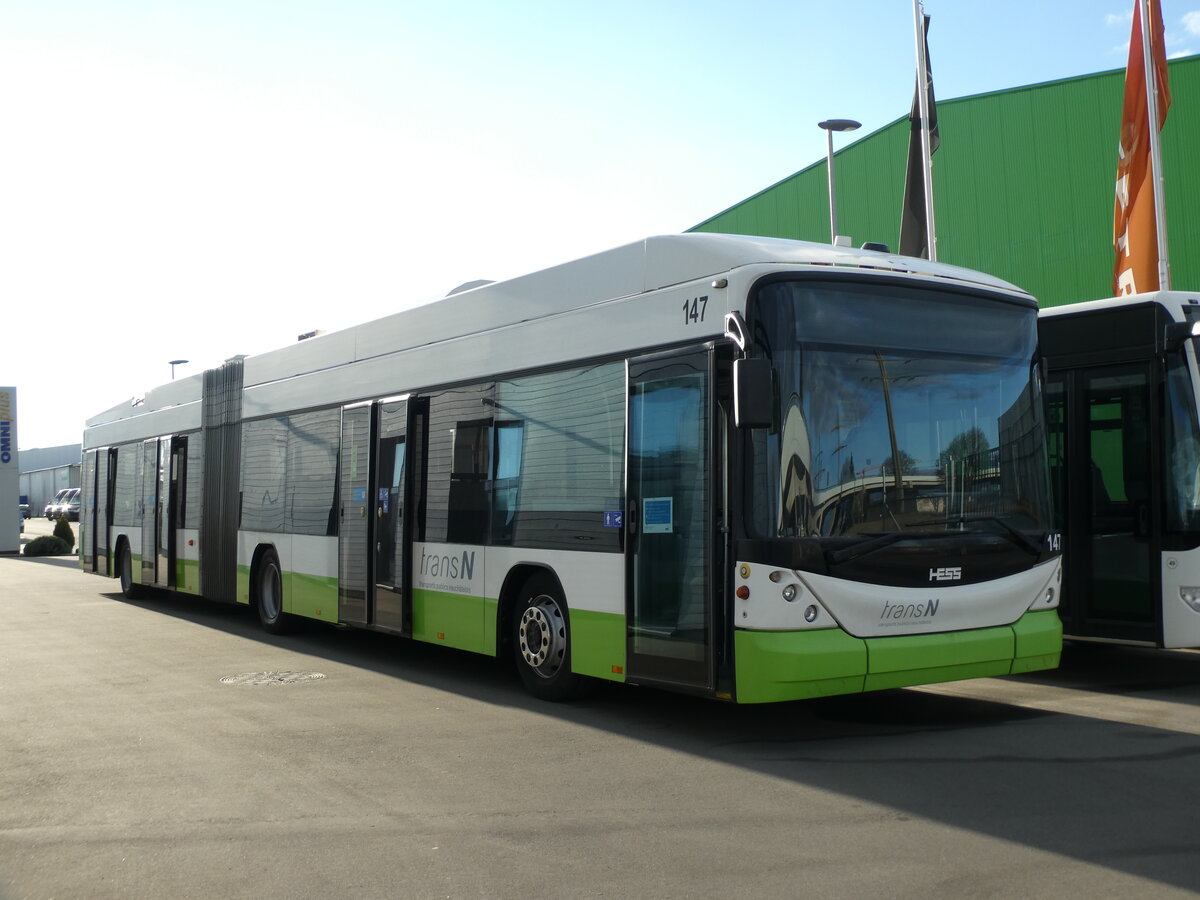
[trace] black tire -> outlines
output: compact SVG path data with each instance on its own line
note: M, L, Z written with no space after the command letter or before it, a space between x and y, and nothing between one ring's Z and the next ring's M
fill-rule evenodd
M580 692L582 679L571 671L570 631L568 609L556 580L548 574L539 573L526 581L519 594L512 621L512 643L516 664L522 681L529 692L540 699L555 702L570 699Z
M262 557L256 571L255 586L255 601L261 624L266 631L273 634L282 634L289 630L290 621L288 616L283 610L282 573L276 552L269 550Z
M122 541L117 552L117 571L123 596L128 599L134 599L140 595L140 587L133 578L131 549L127 542Z

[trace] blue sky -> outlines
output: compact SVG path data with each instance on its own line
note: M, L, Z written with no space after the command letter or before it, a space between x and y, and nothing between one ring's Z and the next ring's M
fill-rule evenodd
M169 359L190 359L177 373L191 375L236 353L262 353L313 329L333 330L433 299L466 280L509 277L658 233L681 231L824 157L823 118L848 117L863 122L860 138L906 114L913 94L914 44L911 0L843 0L837 3L718 0L569 3L520 0L226 2L0 0L0 248L0 292L8 321L0 384L17 384L21 448L76 442L86 418L170 378ZM956 97L1124 66L1133 0L928 0L930 50L938 97ZM1200 0L1162 0L1172 55L1200 53Z

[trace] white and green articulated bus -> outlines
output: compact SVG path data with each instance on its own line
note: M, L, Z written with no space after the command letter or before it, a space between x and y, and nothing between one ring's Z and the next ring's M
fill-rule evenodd
M1061 651L1059 539L1052 520L1034 299L1007 283L967 270L878 252L763 238L698 234L656 237L509 281L477 284L429 304L172 382L89 420L86 429L81 564L88 571L118 579L126 595L149 587L253 606L272 632L302 616L513 659L528 689L547 700L570 696L590 678L651 685L746 703L788 700L1054 667Z
M1050 463L1060 529L1064 532L1065 570L1060 612L1066 636L1072 640L1173 648L1200 648L1200 371L1197 367L1196 337L1200 334L1200 292L1161 291L1052 307L1041 312L1040 342L1050 372L1047 387Z

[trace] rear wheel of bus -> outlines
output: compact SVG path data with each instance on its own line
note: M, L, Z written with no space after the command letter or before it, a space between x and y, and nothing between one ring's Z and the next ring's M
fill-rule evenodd
M137 596L139 586L133 581L132 566L132 556L129 544L123 539L118 550L118 569L121 591L124 597L128 599L133 599Z
M289 623L288 616L283 610L282 574L277 554L272 550L268 550L263 553L256 570L255 587L256 605L260 621L266 631L273 634L281 634L288 630Z

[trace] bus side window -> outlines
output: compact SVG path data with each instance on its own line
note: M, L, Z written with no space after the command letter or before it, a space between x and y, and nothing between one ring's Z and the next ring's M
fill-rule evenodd
M514 528L514 521L518 510L523 451L524 422L519 421L496 422L493 457L493 494L491 540L493 544L511 544Z
M458 422L455 431L449 489L447 535L447 540L454 543L481 544L488 540L488 475L491 420L476 420L468 422Z
M437 543L454 540L463 532L456 507L460 492L452 488L452 483L467 460L460 455L467 454L470 438L458 439L459 424L477 419L491 392L491 385L477 385L433 393L427 397L427 412L418 419L426 430L424 435L414 437L413 450L425 450L417 471L425 473L423 479L418 475L413 494L420 493L414 513L414 527L424 540Z

